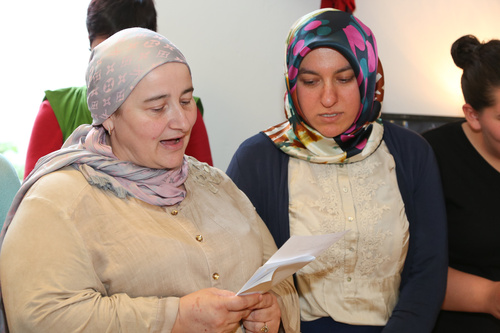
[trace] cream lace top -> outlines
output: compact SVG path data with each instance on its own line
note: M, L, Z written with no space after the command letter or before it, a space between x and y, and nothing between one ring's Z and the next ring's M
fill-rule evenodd
M398 187L394 160L383 141L380 147L371 155L365 159L356 163L334 164L315 164L291 157L289 163L290 227L292 235L307 235L328 233L350 230L345 236L314 261L297 272L298 289L300 298L302 319L307 321L329 316L340 322L356 325L385 325L398 299L398 290L409 241L409 227L402 198Z

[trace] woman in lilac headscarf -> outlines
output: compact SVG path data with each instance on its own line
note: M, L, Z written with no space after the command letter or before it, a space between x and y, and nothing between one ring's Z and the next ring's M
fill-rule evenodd
M133 28L118 32L93 50L87 72L88 103L94 123L78 127L61 149L42 158L22 186L15 199L1 234L0 271L3 301L9 329L14 332L259 332L299 332L298 298L292 282L288 279L267 293L239 296L235 294L261 265L277 250L269 232L249 201L223 172L183 155L197 114L190 70L182 53L164 37L147 29Z
M295 279L301 306L301 332L412 332L419 333L431 331L444 295L446 279L446 234L444 205L437 166L431 149L419 135L379 119L383 94L383 72L378 57L376 41L372 31L351 14L332 9L322 9L303 16L292 26L287 40L285 76L286 83L285 110L287 120L260 133L245 141L236 152L228 168L228 176L246 193L269 228L279 247L292 235L312 235L350 230L344 237L321 256L296 274Z

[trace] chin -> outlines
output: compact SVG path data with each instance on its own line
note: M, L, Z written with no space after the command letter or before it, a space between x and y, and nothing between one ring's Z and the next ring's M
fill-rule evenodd
M173 160L171 158L169 161L165 161L165 162L161 164L163 169L167 169L171 170L172 169L176 169L181 167L183 162L183 157L181 158Z

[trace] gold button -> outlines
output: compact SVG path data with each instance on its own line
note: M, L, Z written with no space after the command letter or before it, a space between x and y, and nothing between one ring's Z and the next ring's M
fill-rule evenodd
M348 192L348 188L346 187L345 187L341 190L343 190L343 192L347 193Z
M348 219L349 222L351 222L355 219L353 217L349 216Z
M171 212L171 216L172 215L174 216L178 214L178 211L176 210L172 210Z
M219 278L219 274L218 273L214 273L212 277L213 277L214 280L218 280Z
M196 237L195 237L198 242L202 242L203 240L203 236L201 235L196 235Z
M347 281L350 282L351 282L352 278L351 280L351 277L347 277Z

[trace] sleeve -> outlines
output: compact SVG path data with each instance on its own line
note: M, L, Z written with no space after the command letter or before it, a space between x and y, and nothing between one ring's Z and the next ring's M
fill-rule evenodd
M407 214L410 224L410 243L408 253L403 272L399 300L383 332L406 332L410 333L431 332L433 328L445 295L448 261L446 215L444 200L438 168L432 149L419 135L412 146L408 146L402 151L406 151L403 160L396 163L397 171L407 173L405 177L398 176L398 180L405 204ZM401 182L403 178L407 181Z
M57 203L38 197L24 198L6 235L0 255L0 271L3 299L10 331L17 332L170 332L177 316L179 297L131 297L126 294L107 295L105 285L107 281L100 281L95 272L89 253L72 220L72 216L60 208Z
M56 117L48 100L44 100L41 105L39 111L35 120L28 146L24 175L25 179L33 169L39 158L45 155L61 148L63 141L63 135Z
M278 150L272 141L264 134L261 132L256 135L246 140L240 146L232 158L227 169L227 174L234 182L248 197L253 204L261 218L265 222L275 241L278 247L282 246L290 236L289 226L288 197L288 156Z
M271 291L276 295L281 310L283 330L287 333L300 333L300 307L298 295L293 282L293 277L290 277L274 287ZM245 166L251 166L251 163L240 165L238 155L245 160L247 155L248 150L240 147L233 158L231 162L228 170L231 170L229 177L236 180L235 185L237 185L242 193L248 197L248 191L251 192L251 188L244 185L246 179L251 179L254 185L257 178L245 172ZM277 251L277 246L270 231L255 209L254 210L263 243L264 255L262 265ZM260 169L250 167L248 171ZM243 174L248 177L238 177ZM252 200L250 200L249 205L252 205ZM243 169L239 168L243 165ZM243 190L245 187L247 191ZM248 147L248 145L242 145Z
M197 119L192 129L190 138L185 154L193 157L197 159L198 161L206 163L213 167L213 162L210 148L208 135L207 132L200 109L197 109Z
M300 333L300 307L298 295L294 285L293 278L291 277L283 281L270 291L276 295L281 311L282 324L285 332L288 333ZM273 239L269 231L263 221L257 216L258 219L264 246L264 253L263 264L278 250Z

